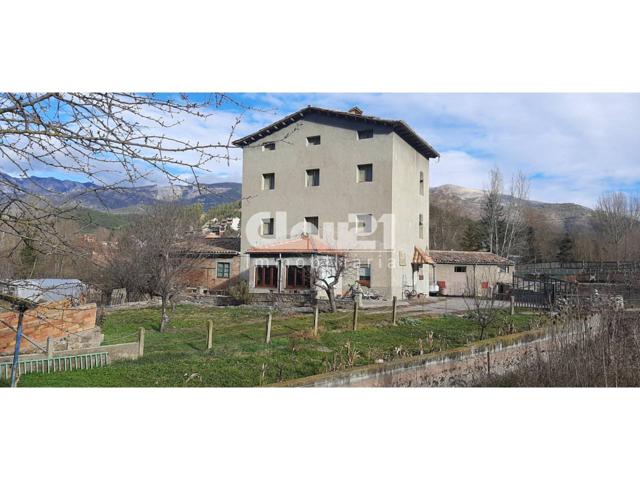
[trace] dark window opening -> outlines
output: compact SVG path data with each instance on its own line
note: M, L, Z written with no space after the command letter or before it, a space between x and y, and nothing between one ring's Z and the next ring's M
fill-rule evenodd
M255 286L265 288L277 288L278 276L278 266L257 266L255 272Z
M269 218L267 219L263 219L262 222L262 235L273 235L274 233L274 220L273 218Z
M305 224L305 233L312 234L317 234L319 230L319 217L315 216L311 217L306 217L304 218Z
M419 214L418 224L419 226L419 238L422 239L424 238L424 230L423 215L421 214Z
M275 188L275 174L273 173L269 173L267 174L263 174L262 177L263 182L262 183L262 189L265 190L274 190Z
M320 170L318 169L310 169L306 170L306 186L308 187L319 186L320 184Z
M372 214L358 214L356 217L356 233L372 233L372 228L373 218Z
M262 146L264 151L268 150L272 150L271 151L276 149L276 146L274 142L267 142L269 143L264 143Z
M321 138L318 134L318 136L311 136L307 137L307 145L320 145L321 143Z
M358 174L358 183L367 182L372 182L372 171L373 167L372 164L362 164L357 166Z
M370 287L371 281L371 269L370 265L360 265L359 268L359 276L358 283L363 286Z
M373 137L373 129L367 129L363 130L358 130L358 139L361 140L365 139L369 139Z
M454 266L454 272L459 273L465 273L467 268L466 266Z
M300 267L296 266L287 266L287 280L286 287L292 289L298 288L302 289L303 288L307 289L310 288L311 282L310 278L311 278L310 266L304 266Z
M217 277L220 278L230 278L230 263L224 262L218 262L217 265Z
M424 195L424 173L421 171L419 175L419 191L420 195Z

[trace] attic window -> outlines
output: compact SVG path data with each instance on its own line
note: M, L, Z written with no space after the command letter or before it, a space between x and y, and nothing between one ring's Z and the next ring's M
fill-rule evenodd
M319 136L311 136L307 137L307 146L318 145L322 144L321 143L321 136L317 135Z
M267 142L262 145L263 151L271 150L275 150L276 148L276 146L274 142Z
M373 137L373 129L366 129L364 130L358 130L358 138L359 140L368 139Z

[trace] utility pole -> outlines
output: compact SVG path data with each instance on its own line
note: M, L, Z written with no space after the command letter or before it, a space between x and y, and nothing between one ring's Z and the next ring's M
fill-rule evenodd
M23 329L23 325L24 313L28 307L24 303L20 303L17 305L18 317L18 323L16 332L16 336L14 353L12 365L11 383L11 387L15 389L18 376L20 347L21 343Z

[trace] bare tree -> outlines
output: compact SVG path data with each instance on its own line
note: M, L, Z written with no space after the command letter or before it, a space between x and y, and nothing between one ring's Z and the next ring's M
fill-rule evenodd
M496 167L489 172L489 185L485 193L482 223L485 233L485 239L488 251L506 257L512 254L524 241L527 226L526 217L526 204L529 194L529 181L521 171L512 177L509 194L505 196L503 179L501 171Z
M608 248L607 254L615 261L627 259L629 250L629 240L632 233L640 229L640 197L629 196L622 192L610 192L602 195L598 200L593 213L593 222L596 229L602 236Z
M487 328L498 320L500 307L495 294L496 283L497 277L488 271L483 270L481 276L476 276L476 268L473 268L473 275L467 275L465 291L463 297L467 310L467 314L468 318L477 324L480 329L480 340L484 339ZM481 286L486 284L487 288Z
M311 272L311 277L315 286L323 290L327 296L332 313L337 311L335 295L335 288L345 274L352 266L353 262L348 255L341 253L337 253L332 255L317 255L312 259Z
M0 173L0 233L13 236L24 242L35 239L53 249L69 249L68 243L54 240L62 237L55 219L68 218L86 197L101 200L106 192L138 184L150 178L159 176L175 186L188 184L204 189L197 178L208 170L211 161L230 161L231 138L240 120L240 115L229 126L229 136L223 141L203 145L193 140L171 135L172 128L189 118L203 119L211 115L213 109L234 101L224 94L212 94L197 102L187 95L161 95L124 93L0 93L0 163L3 172L14 171L13 176ZM49 176L71 175L84 181L85 188L62 193L32 178L36 170L45 170Z
M457 198L451 197L447 197L439 200L434 200L430 202L429 224L430 246L433 249L443 250L460 249L467 225L469 221L459 214L463 209L461 201Z
M117 244L108 255L99 270L103 288L127 288L128 292L160 297L161 303L161 314L160 331L164 332L169 322L168 305L184 289L188 282L188 274L197 266L200 256L198 248L200 241L198 225L198 216L193 209L171 203L160 203L146 209L138 221L131 224Z

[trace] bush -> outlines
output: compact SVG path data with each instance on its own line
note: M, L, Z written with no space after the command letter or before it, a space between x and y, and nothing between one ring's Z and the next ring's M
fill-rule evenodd
M229 292L231 296L234 300L240 304L248 304L250 301L250 294L248 284L247 282L243 280L238 283L237 285L230 288Z

